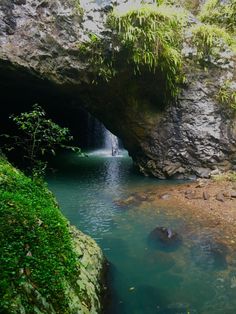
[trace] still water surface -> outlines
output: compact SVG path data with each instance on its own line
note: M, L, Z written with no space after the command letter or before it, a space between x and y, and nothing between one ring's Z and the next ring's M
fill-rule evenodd
M59 156L55 162L56 173L49 174L47 180L50 188L55 194L65 216L81 230L94 238L102 248L111 265L110 274L111 303L107 309L107 313L118 314L185 314L189 313L210 314L236 314L236 259L233 252L223 244L215 240L219 235L219 230L203 226L192 217L182 213L180 209L175 208L171 209L163 208L149 201L135 201L127 206L121 206L118 200L122 200L132 196L142 195L151 191L161 185L174 185L169 181L159 181L155 179L142 177L133 170L131 159L125 154L121 157L109 157L104 151L90 153L88 158L78 157L75 153L71 153ZM173 250L160 246L152 247L147 240L149 233L158 226L165 226L177 231L182 236L182 244Z

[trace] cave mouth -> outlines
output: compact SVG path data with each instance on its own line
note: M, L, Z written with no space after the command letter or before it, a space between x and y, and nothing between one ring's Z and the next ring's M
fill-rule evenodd
M83 103L79 96L79 92L76 93L65 86L57 86L48 81L38 79L34 76L30 77L27 73L21 72L2 71L0 79L1 100L0 113L1 134L16 134L17 131L9 117L13 114L17 115L23 112L31 111L33 105L38 103L46 112L47 116L61 126L69 128L74 140L74 144L78 146L83 150L108 149L112 152L113 148L111 141L115 139L119 148L123 148L121 140L107 130L103 123L91 114L83 107Z

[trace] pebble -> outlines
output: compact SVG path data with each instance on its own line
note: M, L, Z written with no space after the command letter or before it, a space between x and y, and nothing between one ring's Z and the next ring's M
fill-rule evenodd
M160 195L160 199L165 200L169 200L171 197L171 195L167 193Z
M216 200L221 201L219 202L224 202L225 200L225 198L222 192L219 192L216 196Z
M231 194L231 198L236 198L236 191L232 191Z
M208 193L209 192L204 191L203 194L203 199L205 200L209 200L210 196Z

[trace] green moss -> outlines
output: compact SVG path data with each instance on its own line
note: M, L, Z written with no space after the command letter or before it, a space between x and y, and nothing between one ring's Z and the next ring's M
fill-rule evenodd
M73 238L68 222L61 213L52 195L43 183L33 181L14 168L4 159L0 157L0 262L1 266L0 279L0 313L56 313L60 314L73 313L90 313L91 308L96 313L95 309L99 308L99 301L96 292L100 290L94 286L99 278L90 273L91 269L102 267L101 259L102 253L92 239L87 240L83 234L77 232L77 243ZM89 256L85 259L86 250L92 250L94 254L98 254L100 259L95 266L96 259L89 260ZM87 264L91 268L86 271ZM86 291L81 289L82 284ZM83 278L79 277L84 274ZM84 279L85 275L88 280Z

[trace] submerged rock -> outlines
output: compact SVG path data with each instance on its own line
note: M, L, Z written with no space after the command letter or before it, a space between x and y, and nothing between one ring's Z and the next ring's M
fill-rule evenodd
M148 238L148 242L151 247L156 249L160 249L170 251L176 250L181 244L182 243L182 239L180 235L176 232L169 228L161 227L157 227L149 234Z

